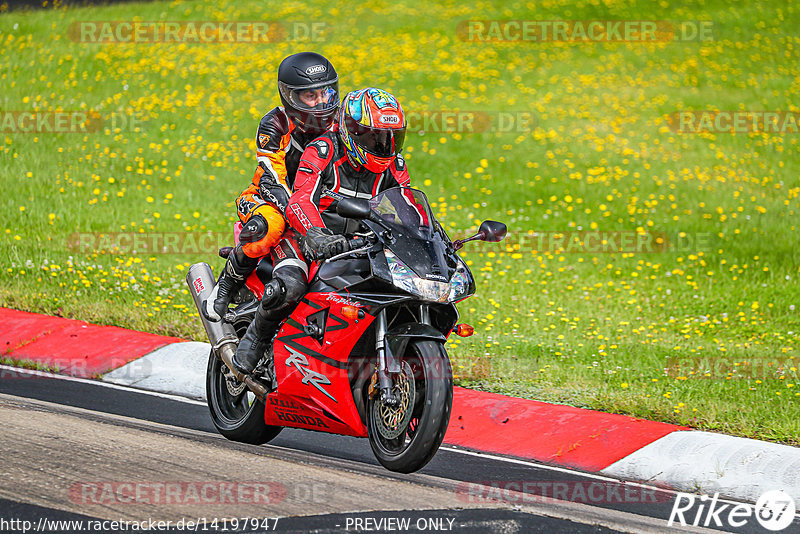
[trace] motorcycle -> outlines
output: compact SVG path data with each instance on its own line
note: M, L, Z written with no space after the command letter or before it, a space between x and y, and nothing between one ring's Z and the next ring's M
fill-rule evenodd
M273 358L263 357L252 375L243 375L230 363L238 342L251 321L272 271L270 261L261 261L222 322L209 322L199 310L216 282L207 263L193 264L186 279L212 346L206 374L207 399L214 425L223 436L235 441L260 444L273 440L285 426L367 438L378 461L389 470L410 474L426 465L438 450L448 426L453 394L451 366L444 344L450 334L472 335L472 326L458 323L456 303L474 294L476 283L466 264L456 253L466 242L476 240L495 242L505 238L506 225L493 221L484 221L476 235L452 242L434 216L422 191L399 187L385 191L370 199L337 197L336 211L356 230L349 251L310 265L308 292L282 325L272 342ZM230 247L219 251L225 257Z

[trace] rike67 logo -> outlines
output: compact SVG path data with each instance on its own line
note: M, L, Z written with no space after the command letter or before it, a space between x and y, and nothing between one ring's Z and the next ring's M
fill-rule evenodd
M668 526L723 527L729 527L740 528L750 523L753 518L765 529L771 531L782 531L792 524L795 519L796 508L794 500L789 494L782 490L772 490L761 495L754 505L745 503L720 502L718 492L711 497L707 495L696 496L692 494L678 493L668 521Z

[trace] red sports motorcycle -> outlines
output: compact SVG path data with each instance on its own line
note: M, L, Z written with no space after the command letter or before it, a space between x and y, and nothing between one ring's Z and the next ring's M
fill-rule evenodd
M447 428L453 396L451 365L444 345L449 334L471 335L471 327L457 324L458 315L455 303L472 295L476 289L472 274L455 252L468 240L500 241L506 236L505 224L485 220L476 236L452 242L432 214L426 195L412 188L394 188L369 199L336 197L338 215L350 219L347 225L357 229L349 251L311 266L309 291L281 327L273 342L273 359L265 355L252 375L243 375L230 364L238 342L253 317L272 268L268 260L262 260L222 323L209 322L199 313L212 346L207 371L207 399L215 427L230 440L259 444L271 441L285 426L367 438L380 464L393 471L412 473L427 464L439 448ZM191 267L186 279L198 309L216 283L208 263L198 263ZM230 249L219 251L224 256Z

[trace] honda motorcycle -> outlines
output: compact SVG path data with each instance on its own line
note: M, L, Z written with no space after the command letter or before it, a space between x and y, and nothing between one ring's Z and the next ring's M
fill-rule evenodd
M282 325L272 342L272 357L264 356L251 376L242 374L230 363L238 342L252 320L272 268L268 258L261 261L222 322L207 321L200 309L216 282L207 263L193 264L186 279L212 346L206 374L207 399L214 424L222 435L236 441L259 444L272 440L285 426L367 438L377 459L388 470L407 473L423 468L439 449L448 425L453 393L451 366L444 344L450 334L471 335L471 326L459 324L455 304L475 293L475 281L465 262L456 253L468 240L501 241L506 235L505 224L484 220L477 235L452 242L434 216L423 192L398 186L369 199L339 197L336 209L354 230L347 252L310 265L308 292ZM232 250L228 246L219 253L224 257Z

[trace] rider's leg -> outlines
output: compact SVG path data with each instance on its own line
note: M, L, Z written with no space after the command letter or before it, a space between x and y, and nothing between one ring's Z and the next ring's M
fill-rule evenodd
M307 290L308 266L299 251L299 247L289 232L287 238L283 239L272 251L272 255L274 263L273 278L265 287L265 291L254 318L240 342L233 360L234 365L242 372L250 374L260 359L270 347L271 342L281 323L297 305Z
M232 251L221 274L208 299L203 306L204 315L210 320L219 322L226 312L232 299L244 284L246 279L255 268L260 258L268 254L270 250L279 240L284 230L284 220L278 209L270 204L263 203L242 216L244 225L239 236L239 243Z
M287 266L279 270L278 265L273 273L273 279L265 287L265 292L257 310L254 318L240 342L232 361L239 370L247 374L252 373L257 363L269 348L273 338L277 332L282 321L295 307L305 293L307 288L306 276L302 270L295 266Z

